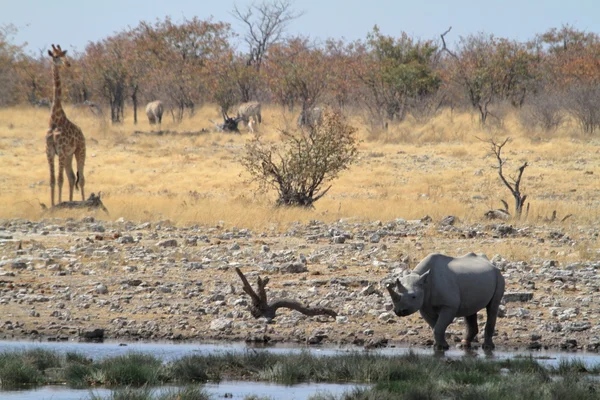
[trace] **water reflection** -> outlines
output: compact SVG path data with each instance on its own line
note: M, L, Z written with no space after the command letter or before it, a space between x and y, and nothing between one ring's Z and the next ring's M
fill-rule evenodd
M223 381L219 383L209 383L202 386L214 398L222 398L227 394L231 394L233 399L243 399L247 396L256 395L277 399L304 400L317 393L326 392L335 395L340 395L357 387L364 387L368 385L344 384L310 383L299 384L290 386L260 382L234 381ZM103 398L108 398L112 390L101 388L92 390L84 389L72 389L61 386L43 386L36 389L16 391L1 391L0 398L4 400L79 400L88 399L92 393ZM174 386L154 388L153 393L157 394L174 389Z

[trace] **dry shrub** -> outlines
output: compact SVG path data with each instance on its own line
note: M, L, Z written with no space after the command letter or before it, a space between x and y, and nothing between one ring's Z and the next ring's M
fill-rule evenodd
M529 99L528 103L522 109L519 115L521 125L526 129L539 129L545 132L554 132L563 124L565 115L563 111L564 107L563 100L558 93L550 92L545 93L541 93Z
M313 203L325 195L331 186L324 189L322 186L334 179L355 160L357 154L355 128L347 124L341 113L329 110L323 110L322 123L308 126L297 131L281 130L282 142L278 145L264 142L259 134L245 146L245 151L240 160L253 179L259 182L262 188L272 187L278 191L277 205L313 207Z
M579 84L573 86L567 91L566 106L570 113L578 122L581 128L584 133L593 134L596 129L600 128L600 110L597 105L600 104L600 84Z

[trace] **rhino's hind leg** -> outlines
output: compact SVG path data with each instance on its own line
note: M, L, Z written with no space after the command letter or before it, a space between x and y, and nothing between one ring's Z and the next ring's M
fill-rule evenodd
M473 340L476 336L478 334L477 313L466 317L465 318L465 323L466 327L465 338L462 342L466 347L470 347Z
M497 271L498 274L495 293L490 302L486 307L487 317L484 334L484 339L483 350L493 350L495 346L492 339L495 331L495 327L500 305L504 294L505 286L505 281L500 272L501 271Z

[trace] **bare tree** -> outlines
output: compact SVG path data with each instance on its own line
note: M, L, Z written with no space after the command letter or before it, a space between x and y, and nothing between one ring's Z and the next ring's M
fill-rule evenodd
M522 108L519 116L521 124L526 128L531 129L539 128L545 132L549 132L556 131L562 125L565 120L565 114L564 110L565 104L569 101L564 99L564 95L552 90L545 90L530 97L528 103Z
M247 28L243 38L248 45L250 50L250 57L248 63L254 65L259 71L263 60L268 50L271 45L280 41L289 22L300 17L303 13L292 10L293 0L276 0L271 2L265 0L259 4L253 3L242 10L236 5L231 13L233 17L240 21Z
M593 134L596 129L600 128L600 112L598 106L600 99L600 85L596 84L573 84L568 90L566 104L568 110L581 127L584 133Z
M252 288L244 275L239 268L235 268L236 272L242 281L243 285L243 290L251 297L252 303L250 307L250 312L254 318L266 317L269 321L275 318L277 309L282 308L288 308L299 312L307 316L324 315L328 315L336 318L337 314L334 310L323 308L312 308L304 306L295 300L283 299L275 300L268 304L267 297L265 288L269 281L269 277L262 279L257 277L257 292Z
M528 165L528 162L524 162L517 170L518 172L516 177L509 177L510 181L504 176L503 168L507 160L502 158L502 154L501 153L503 148L511 139L507 138L501 143L496 142L493 138L485 142L491 146L491 153L495 156L499 166L493 167L498 170L499 177L504 184L511 192L515 200L515 215L520 218L527 196L521 193L521 180L525 169Z
M482 90L484 80L480 79L476 76L473 80L464 64L464 61L455 53L448 48L444 37L451 31L452 27L449 27L445 32L441 34L442 46L443 44L442 50L449 54L455 62L457 68L456 79L460 85L466 89L471 105L479 111L481 124L485 125L489 112L489 107L493 99L493 90Z

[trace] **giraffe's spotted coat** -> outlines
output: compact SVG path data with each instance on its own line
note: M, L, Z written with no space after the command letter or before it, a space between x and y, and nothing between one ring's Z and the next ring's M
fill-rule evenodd
M46 135L46 153L50 171L51 205L55 206L55 186L56 182L54 157L58 155L58 203L62 202L62 187L64 180L64 171L66 170L69 187L69 201L73 201L73 190L79 186L81 191L82 200L85 200L84 184L85 186L84 170L86 154L85 138L80 128L70 121L66 116L61 103L62 94L59 70L62 65L69 67L70 65L65 52L60 47L52 45L52 50L48 52L52 60L52 68L54 87L54 94L49 123L49 128ZM72 164L74 156L77 163L77 176L74 175Z

